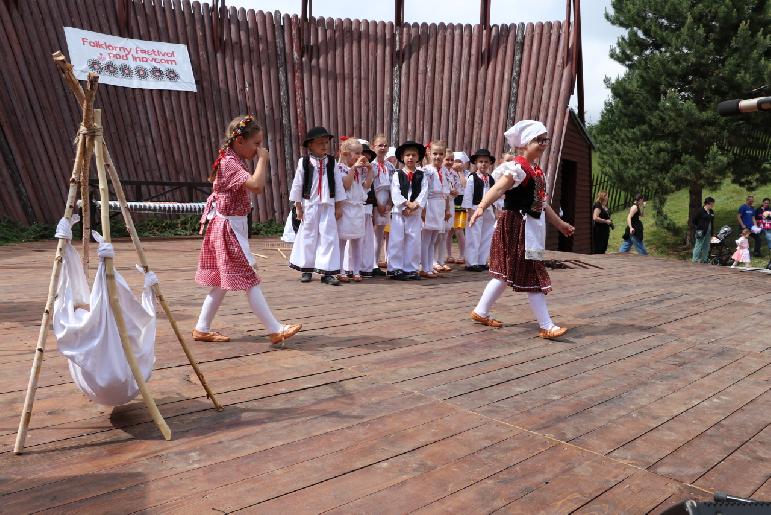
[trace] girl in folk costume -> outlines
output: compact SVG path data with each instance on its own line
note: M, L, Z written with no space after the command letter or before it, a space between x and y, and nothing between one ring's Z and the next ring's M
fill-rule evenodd
M377 201L373 211L373 216L375 243L375 255L377 267L373 268L373 274L378 275L384 274L380 267L385 266L385 262L381 260L384 255L386 235L385 229L390 222L390 211L392 207L390 190L391 186L391 179L396 170L394 166L388 159L389 150L387 139L383 134L377 134L372 141L376 155L373 161L373 172L374 176L372 187Z
M551 290L550 278L543 264L547 221L565 236L572 236L575 228L560 219L547 203L545 175L536 162L543 153L550 140L545 126L541 122L523 119L505 132L505 136L511 147L523 150L514 160L501 164L492 175L497 179L494 187L484 196L470 220L471 227L482 218L486 209L503 195L505 199L502 212L498 219L493 238L490 271L492 278L486 287L478 304L471 313L471 319L488 326L501 327L503 323L492 318L490 311L508 284L516 291L527 292L531 308L538 321L540 328L539 337L550 339L563 335L568 329L554 325L550 317L544 295Z
M302 272L301 282L310 282L314 271L322 275L322 282L336 286L340 284L336 276L340 271L340 253L337 220L342 214L342 202L345 198L345 192L340 175L336 172L334 157L328 154L329 143L333 136L324 127L314 127L308 131L303 145L310 153L299 160L288 199L295 204L296 216L301 222L297 231L290 258L290 267Z
M467 271L481 272L487 269L487 263L490 253L490 246L496 219L492 202L485 210L479 223L473 225L469 222L466 229L466 247L465 251L468 262ZM476 172L470 175L467 181L462 206L467 209L467 214L469 218L481 201L483 197L495 184L495 179L488 174L495 159L487 149L481 148L470 159L471 163L476 165Z
M263 193L269 160L268 150L262 148L263 132L251 115L237 117L231 121L217 159L214 163L209 180L213 182L213 191L208 199L201 220L201 232L208 221L199 257L198 267L195 278L197 283L211 288L204 301L198 321L192 333L194 340L210 342L228 342L229 337L211 330L212 321L227 291L245 291L251 308L269 332L270 341L274 344L281 342L293 336L301 329L301 325L282 325L273 315L259 287L260 279L255 272L255 260L249 249L247 225L247 216L251 208L248 192ZM258 158L256 170L250 176L245 167L245 160Z
M404 163L404 167L393 175L391 183L391 197L393 205L391 216L390 233L388 245L388 271L391 278L397 280L419 280L418 270L421 252L421 214L427 203L427 182L423 172L418 166L425 156L425 147L414 141L407 141L396 149L396 156L399 161Z
M444 230L446 220L450 218L449 189L442 170L446 148L446 144L440 141L436 141L429 144L429 157L431 162L423 167L423 171L427 186L427 199L426 206L422 213L423 222L421 236L421 258L422 270L419 277L428 278L438 278L434 265L435 248L439 232Z
M453 182L457 177L457 172L453 171L454 161L454 155L451 150L446 149L441 172L441 177L444 183L448 209L446 215L442 230L439 231L434 251L434 263L433 267L434 271L442 273L452 271L452 267L446 264L448 248L447 239L452 230L454 222L453 214L454 212L453 197L457 192L457 185Z
M369 167L372 174L372 180L367 191L365 205L365 223L364 221L365 233L361 247L360 274L364 277L372 277L376 275L386 275L377 265L376 258L376 245L373 219L377 204L374 182L375 169L373 164L376 159L376 154L371 148L366 140L359 140L362 144L362 154L367 158Z
M360 282L362 278L360 274L362 243L365 233L365 203L367 199L367 194L372 182L371 166L367 158L362 154L363 146L357 138L342 138L340 149L340 160L335 167L345 189L346 198L342 205L342 215L338 222L338 231L341 261L340 268L344 268L343 263L347 244L349 248L348 271L355 282ZM340 274L337 279L344 282L350 281L345 274Z
M461 151L453 152L454 162L451 170L448 174L450 180L455 212L453 220L452 229L448 234L446 243L447 253L446 263L465 264L465 228L467 221L466 211L462 206L467 180L467 168L469 161L467 154ZM459 258L455 259L452 255L452 245L453 235L458 239Z

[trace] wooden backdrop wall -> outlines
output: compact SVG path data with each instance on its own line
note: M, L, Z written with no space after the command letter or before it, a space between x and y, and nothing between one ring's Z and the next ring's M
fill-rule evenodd
M470 152L483 145L499 155L504 149L503 131L518 119L537 118L544 121L555 138L543 163L553 185L575 76L567 22L497 25L485 30L481 25L407 24L395 31L392 22L311 17L305 24L297 16L234 8L222 9L217 18L208 4L183 0L131 0L125 18L116 13L116 2L109 0L26 0L22 2L0 2L0 148L0 166L4 187L0 189L0 216L27 222L55 222L60 216L74 153L72 142L79 123L79 110L59 77L50 57L57 49L67 53L63 27L68 26L132 38L187 44L199 91L189 92L133 89L101 84L96 105L103 109L105 133L123 180L170 181L204 181L227 122L239 113L255 113L265 129L271 157L271 172L266 195L258 197L255 220L284 219L288 210L288 190L301 149L300 141L307 127L324 124L333 134L370 138L382 131L395 141L445 139L452 148ZM168 195L165 200L193 201L183 189ZM148 194L161 193L162 187L149 187Z

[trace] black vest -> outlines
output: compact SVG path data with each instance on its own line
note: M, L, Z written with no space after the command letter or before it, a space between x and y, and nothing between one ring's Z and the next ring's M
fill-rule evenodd
M310 199L311 188L312 184L312 175L314 168L311 163L309 155L302 158L302 165L304 174L303 179L302 197L305 199ZM327 176L330 198L334 198L336 196L335 187L335 162L333 156L327 155L325 159L327 160Z
M409 201L414 202L420 193L422 185L422 180L424 174L422 170L416 170L413 175L412 180L412 193L410 196ZM410 186L406 172L398 169L400 190L403 197L407 198L409 192Z
M484 189L484 182L475 172L473 175L474 187L474 191L472 199L472 205L479 205L483 197ZM495 182L492 176L488 176L489 184L490 189L494 186Z
M518 187L510 189L505 193L504 200L504 210L517 211L526 213L535 218L540 218L541 212L532 211L532 207L535 201L535 181L528 175L526 179Z

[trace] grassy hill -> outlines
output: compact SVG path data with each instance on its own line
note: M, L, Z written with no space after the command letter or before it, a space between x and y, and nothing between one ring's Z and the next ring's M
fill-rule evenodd
M656 225L652 205L648 204L643 221L645 229L645 244L651 254L690 259L692 251L684 246L688 215L688 190L681 190L668 196L663 209L670 219L677 224L676 235ZM738 226L736 216L738 208L745 201L748 191L727 182L715 190L705 190L702 195L715 197L715 220L716 230L726 224L731 226L734 231L729 238L730 247L734 247L734 241L738 236L737 232ZM617 252L622 240L628 209L611 214L616 227L611 233L609 244L609 252ZM756 198L755 207L759 206L762 198L771 196L771 184L752 192ZM751 266L764 266L768 261L768 251L765 241L763 241L763 258L754 258Z

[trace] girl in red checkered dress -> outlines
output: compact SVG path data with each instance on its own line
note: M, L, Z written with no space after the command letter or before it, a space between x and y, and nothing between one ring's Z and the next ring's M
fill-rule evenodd
M262 147L263 133L251 115L237 117L231 121L209 180L213 182L213 192L207 200L206 207L201 218L201 231L209 221L201 249L196 277L196 283L211 288L203 304L197 325L193 331L193 338L198 341L217 342L227 342L230 338L211 329L211 323L227 291L245 291L252 309L268 331L271 342L275 344L288 339L301 329L300 325L282 325L274 317L259 287L260 281L255 269L255 260L249 249L247 219L251 206L248 192L263 193L270 153ZM249 174L245 167L245 160L258 158L257 166L253 174Z

